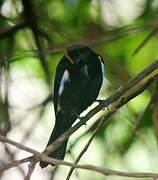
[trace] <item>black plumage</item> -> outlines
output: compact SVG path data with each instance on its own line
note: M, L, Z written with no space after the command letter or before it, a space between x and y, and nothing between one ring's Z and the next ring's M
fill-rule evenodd
M95 101L98 95L102 85L103 81L103 77L105 73L104 64L100 55L99 55L89 48L89 47L81 45L82 46L72 47L68 48L65 54L57 66L54 87L54 103L55 115L56 119L54 128L47 145L48 146L62 134L69 129L82 112ZM59 159L63 159L65 154L67 142L67 140L62 146L50 154L48 156ZM41 161L39 165L43 168L49 164Z

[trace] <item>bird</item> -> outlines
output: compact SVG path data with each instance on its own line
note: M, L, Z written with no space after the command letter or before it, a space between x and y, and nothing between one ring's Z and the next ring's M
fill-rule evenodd
M54 84L54 101L55 121L55 125L48 142L47 147L50 145L67 130L72 127L72 125L83 111L89 107L97 98L101 90L104 83L103 82L105 78L105 65L103 59L99 54L94 51L87 45L79 44L81 45L74 45L67 48L64 55L57 65ZM65 155L67 143L68 141L67 139L60 147L48 155L49 156L58 159L63 160ZM46 167L49 163L42 161L41 160L40 165L41 169L42 168Z

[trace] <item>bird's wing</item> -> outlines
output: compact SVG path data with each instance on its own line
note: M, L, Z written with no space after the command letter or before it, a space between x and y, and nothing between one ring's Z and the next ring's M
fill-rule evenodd
M59 63L57 66L55 79L54 86L54 103L55 115L60 109L60 105L59 100L60 96L63 92L65 83L69 81L69 74L67 69L66 68L65 61L65 57L63 57L63 58Z

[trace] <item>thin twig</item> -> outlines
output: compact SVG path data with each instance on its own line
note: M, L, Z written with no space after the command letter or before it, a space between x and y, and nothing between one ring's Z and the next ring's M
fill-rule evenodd
M19 147L25 149L26 151L29 150L28 152L34 152L34 155L37 157L41 158L41 160L45 161L51 164L62 165L68 166L85 170L88 170L100 173L106 176L110 176L108 175L115 176L131 177L140 178L158 178L158 174L154 173L150 173L134 172L125 172L119 171L103 168L98 167L91 165L76 165L72 163L64 161L59 160L52 158L49 157L44 154L38 152L32 149L22 145L0 135L0 139L19 148ZM20 161L19 159L19 162L21 162L23 163L27 161L27 163L29 159L29 161L33 161L32 156L22 160ZM4 169L0 169L0 173L2 173L2 170ZM34 166L37 160L38 162L38 159L35 161ZM30 172L32 173L31 169Z
M35 41L36 45L38 49L37 51L39 56L40 62L45 73L47 80L47 81L50 86L50 76L48 68L43 50L40 39L40 33L39 26L37 20L35 11L34 6L31 0L22 0L22 4L24 8L24 10L25 20L28 26L31 30L33 34Z
M141 41L141 43L136 49L133 54L133 56L137 54L141 49L142 48L143 48L146 43L157 33L158 33L158 26L152 30L143 41L142 43Z
M9 169L15 167L19 166L21 164L26 163L31 161L32 157L33 156L29 156L29 157L24 158L20 160L17 160L2 167L0 167L0 173Z
M30 180L32 174L35 168L36 162L37 164L36 158L35 158L31 160L28 166L28 172L24 179L25 180Z
M50 179L50 180L54 180L54 176L55 176L59 166L55 166L53 170L50 171L51 176Z
M74 164L76 165L87 150L91 143L95 137L97 133L103 125L105 120L102 118L101 121L100 120L97 126L93 132L90 138L84 147L81 152L76 159ZM71 168L66 179L67 180L69 180L73 172L74 168L75 167L71 167ZM107 121L106 122L107 124Z
M5 147L5 149L7 153L8 154L10 159L11 159L11 161L15 162L15 153L12 153L6 144L4 145ZM25 174L24 169L23 171L22 167L18 166L16 166L20 173L24 176Z

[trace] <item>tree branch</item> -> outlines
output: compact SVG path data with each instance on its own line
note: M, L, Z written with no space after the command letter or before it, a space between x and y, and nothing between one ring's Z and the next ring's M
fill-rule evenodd
M127 177L144 178L158 178L158 174L154 173L149 173L135 172L131 172L133 173L118 171L104 168L96 167L98 166L88 165L76 165L73 163L68 162L52 158L49 157L44 154L34 150L16 142L9 139L5 137L0 135L0 141L8 143L21 149L34 154L36 157L41 159L42 160L54 165L54 164L59 165L63 165L75 168L86 170L88 170L100 173L107 176L111 175L112 176L122 176ZM16 166L17 165L28 162L30 162L33 160L35 164L35 160L33 157L35 156L31 156L26 158L25 158L21 160L15 161L17 162L12 163L7 166L3 168L0 168L0 173L4 172L3 171ZM31 172L32 166L29 173L32 173L32 170ZM37 162L40 159L36 159ZM29 176L26 176L26 180L28 177Z
M45 72L48 84L50 84L50 76L49 72L45 58L43 51L42 45L41 44L40 37L39 37L41 33L39 30L39 26L37 20L35 10L31 0L22 0L22 2L24 9L24 13L26 22L28 26L31 30L33 34L37 48L38 48L38 53L40 61L41 64L44 71Z

